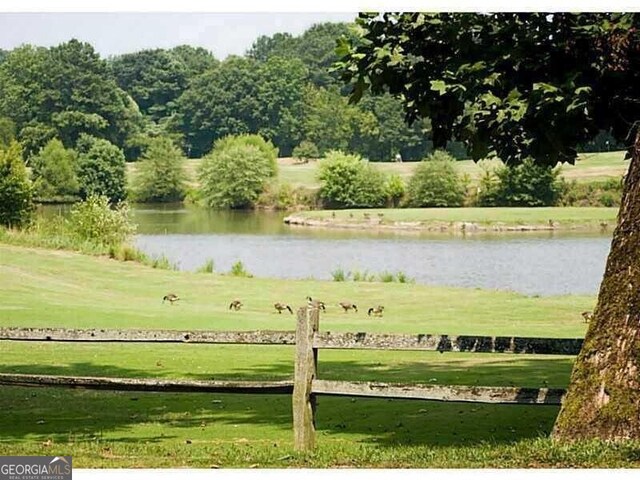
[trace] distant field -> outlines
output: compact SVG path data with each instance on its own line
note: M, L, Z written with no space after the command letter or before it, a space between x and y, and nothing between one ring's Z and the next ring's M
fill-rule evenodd
M589 465L630 465L631 457L605 449L591 449L588 455L549 457L556 447L546 439L559 408L553 407L470 405L430 402L320 397L318 415L318 452L303 456L292 451L291 400L289 396L124 393L2 387L0 391L0 409L10 414L0 416L0 454L43 455L55 451L73 455L76 467L120 467L301 466L474 466ZM0 318L1 326L47 326L79 328L149 328L239 330L293 330L294 316L275 313L271 305L278 299L299 307L307 294L326 301L329 309L321 318L321 330L580 337L586 332L580 312L594 308L594 296L531 297L510 292L400 284L249 279L210 274L156 270L144 266L64 252L0 245L0 279L4 292ZM287 347L180 345L32 343L2 341L1 372L112 376L217 379L285 379L293 374L293 348ZM320 377L327 379L396 381L473 385L567 386L573 359L567 357L487 354L345 351L322 351L320 357ZM334 303L347 298L360 306L360 313L343 314ZM373 304L386 305L384 318L370 318L362 310ZM172 290L184 298L174 307L161 302L162 296ZM240 297L247 306L237 313L227 310L230 298Z
M629 163L624 157L624 152L606 152L598 153L581 154L575 165L561 165L562 176L569 180L575 180L579 182L599 181L614 178L619 178L626 173ZM317 162L297 163L290 158L283 158L278 160L279 166L279 179L295 186L302 186L310 188L318 188L318 182L316 178ZM478 163L468 160L456 162L461 173L469 175L471 181L477 181L481 176L484 168L493 168L501 163L495 160L484 160ZM371 162L374 166L387 174L397 174L406 180L411 176L417 162L391 163ZM201 161L200 159L188 159L186 163L186 169L193 185L197 184L197 168ZM130 179L136 174L137 167L136 163L128 163L127 169Z

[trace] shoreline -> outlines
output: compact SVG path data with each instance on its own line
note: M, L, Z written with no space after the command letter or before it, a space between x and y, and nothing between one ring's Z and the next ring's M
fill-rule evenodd
M525 232L569 232L574 231L603 233L612 231L615 226L615 222L600 222L596 225L592 223L567 223L550 221L546 224L511 224L504 222L493 222L485 224L469 221L402 221L384 222L378 218L365 221L347 221L335 219L317 219L296 215L289 215L283 219L284 224L292 226L332 229L345 229L377 231L402 232L453 233L502 233Z

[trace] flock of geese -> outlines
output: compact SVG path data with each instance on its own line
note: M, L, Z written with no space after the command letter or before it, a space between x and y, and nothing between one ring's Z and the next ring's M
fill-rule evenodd
M326 305L323 301L315 300L308 296L307 299L308 308L319 309L326 312ZM351 302L343 301L336 304L340 307L347 313L351 310L357 313L358 311L357 305ZM384 306L380 305L368 308L368 315L380 317L383 316ZM281 302L277 302L274 305L275 310L280 314L287 309L291 315L294 313L290 305ZM168 301L171 305L180 300L179 296L173 293L169 293L163 297L162 302ZM240 299L234 299L229 305L229 310L238 311L242 308L243 304Z

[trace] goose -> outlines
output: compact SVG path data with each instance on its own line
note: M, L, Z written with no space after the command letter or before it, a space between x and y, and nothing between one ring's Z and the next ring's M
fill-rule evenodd
M353 309L356 313L358 312L357 307L354 303L343 301L344 302L339 302L338 305L339 306L343 308L345 313L346 313L351 309Z
M290 306L284 303L278 302L274 304L274 308L276 309L279 314L281 314L283 310L289 310L290 314L293 314L293 312Z
M307 296L308 306L310 308L326 310L325 303L317 300L313 300L310 296Z
M166 302L164 301L169 301L171 305L175 304L173 303L179 300L179 298L176 294L172 293L169 293L163 297L162 303Z
M230 310L234 310L236 311L240 310L243 305L241 301L239 299L235 299L230 303L229 308Z
M384 307L384 306L379 305L376 307L372 307L368 309L368 315L370 316L372 315L381 317L383 313Z

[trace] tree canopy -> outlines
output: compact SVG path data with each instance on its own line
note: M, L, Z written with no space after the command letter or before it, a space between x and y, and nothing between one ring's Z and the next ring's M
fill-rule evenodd
M36 152L51 138L57 137L68 147L73 146L82 133L106 139L121 147L136 129L140 116L137 106L109 75L106 62L100 58L91 45L73 40L48 49L26 45L13 50L0 65L0 117L8 117L14 122L17 132L17 138L24 144L27 156Z
M407 120L426 118L431 121L433 142L436 148L444 148L447 141L456 137L464 140L473 158L477 160L493 154L507 162L518 163L529 157L540 163L575 162L578 145L593 138L599 130L610 130L617 139L629 139L639 91L638 17L633 14L507 13L485 15L466 13L366 13L358 17L360 36L355 39L342 38L339 49L342 60L338 65L342 78L352 85L351 101L357 101L367 90L376 93L388 92L403 97Z

